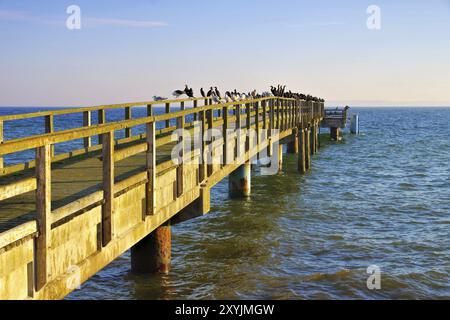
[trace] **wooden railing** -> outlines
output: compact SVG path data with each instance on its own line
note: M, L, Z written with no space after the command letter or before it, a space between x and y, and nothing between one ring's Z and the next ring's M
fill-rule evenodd
M35 167L35 177L17 178L13 182L0 186L0 201L16 197L31 191L36 191L36 223L29 223L0 234L0 255L4 249L33 238L36 244L33 260L36 268L29 271L36 285L34 289L39 290L49 281L49 256L48 251L51 246L51 230L92 207L101 206L101 228L100 247L107 246L112 239L114 226L112 217L114 198L132 188L145 184L146 216L156 215L155 195L156 178L159 173L174 165L171 160L157 165L156 158L157 149L172 142L170 133L177 129L185 129L192 130L193 122L186 122L187 116L201 122L201 143L197 155L212 147L213 142L205 140L205 131L210 128L219 127L225 132L230 128L230 123L234 122L236 128L256 129L258 140L260 131L274 129L286 130L308 126L311 122L321 119L323 112L323 103L319 103L275 97L212 105L209 100L197 99L164 101L166 113L159 115L153 115L152 106L162 102L148 102L90 108L48 111L39 113L1 117L0 122L37 117L46 117L47 134L33 136L6 141L0 144L0 157L10 154L34 149L37 153L34 162L21 167ZM83 138L85 142L85 150L71 152L69 156L97 150L101 153L103 173L103 182L101 188L88 196L60 208L52 210L51 203L52 196L51 183L51 163L59 158L52 154L52 147L58 143L71 141ZM126 180L115 182L115 162L128 158L139 153L146 153L146 170ZM56 132L52 131L54 116L83 112L84 127ZM93 125L90 121L90 115L94 110L102 114L101 119L105 120L105 110L123 108L125 112L123 121ZM176 164L176 196L181 197L185 191L183 185L184 163ZM198 183L205 181L212 172L211 166L200 160L198 171ZM136 141L132 146L118 149L119 142L114 139L117 130L125 130L126 136L125 141ZM131 107L147 106L147 117L131 119ZM131 128L145 125L145 133L135 137L131 135ZM99 135L101 144L92 147L91 138ZM180 111L171 112L172 104L180 104ZM193 108L185 109L186 102L193 102ZM164 128L157 130L157 123L164 123ZM246 151L250 149L250 144L246 142ZM20 173L20 166L16 166L16 173ZM176 120L176 126L171 126L172 120ZM203 100L203 105L198 106L199 100ZM193 153L182 157L194 157Z

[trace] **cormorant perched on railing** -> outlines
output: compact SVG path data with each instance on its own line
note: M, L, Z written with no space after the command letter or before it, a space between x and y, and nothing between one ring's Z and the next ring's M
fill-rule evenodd
M210 87L210 89L207 94L207 97L212 97L212 95L214 91L213 87Z
M291 91L293 90L286 91L286 85L279 84L276 86L270 86L270 92L266 91L259 94L256 89L248 93L241 93L234 89L234 91L226 91L223 98L221 94L217 87L210 87L210 90L206 94L203 88L200 89L201 96L204 98L213 99L215 103L219 103L237 101L241 101L249 99L256 99L274 96L278 97L317 102L325 102L325 100L321 98L315 97L309 94L297 93ZM193 89L188 87L187 84L184 90L177 90L172 93L177 98L183 95L187 95L190 98L195 98ZM154 96L154 101L162 101L166 99L158 96Z
M215 87L215 93L219 99L222 99L221 94L217 87Z
M194 96L193 89L191 88L186 87L185 91L186 95L190 98L194 98Z

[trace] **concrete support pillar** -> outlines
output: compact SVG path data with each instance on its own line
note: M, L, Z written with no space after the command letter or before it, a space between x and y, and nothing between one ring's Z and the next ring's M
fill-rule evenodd
M305 137L305 133L304 129L300 129L299 131L298 148L299 151L298 156L298 169L299 173L303 174L306 173L306 148Z
M331 140L335 141L339 141L340 139L340 128L330 128L330 132Z
M283 169L283 146L284 145L280 144L278 146L278 173L281 173Z
M249 197L251 193L251 164L248 162L242 165L229 175L229 193L231 198Z
M310 133L310 139L311 155L314 155L316 152L316 137L315 130L316 132L316 127L315 123L314 123L311 128Z
M188 206L181 210L178 214L171 218L171 224L176 225L205 215L210 212L210 189L207 185L200 188L200 196Z
M319 151L320 147L320 124L321 123L317 122L316 127L316 132L315 130L316 134L315 138L316 140L316 154Z
M298 148L299 146L298 140L299 138L299 134L297 130L293 135L293 141L289 142L287 145L287 153L290 154L298 154L299 150Z
M171 229L170 222L158 227L158 228L131 248L131 264L132 272L140 274L150 273L154 273L158 272L167 274L170 270L171 258Z
M310 136L311 138L310 130L311 132L310 128L307 128L305 131L305 156L306 170L309 170L311 167L311 141Z

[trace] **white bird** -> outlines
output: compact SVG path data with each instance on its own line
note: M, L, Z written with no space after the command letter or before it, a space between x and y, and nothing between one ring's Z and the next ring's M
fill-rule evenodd
M212 93L212 101L217 104L221 103L220 102L220 99L214 91Z

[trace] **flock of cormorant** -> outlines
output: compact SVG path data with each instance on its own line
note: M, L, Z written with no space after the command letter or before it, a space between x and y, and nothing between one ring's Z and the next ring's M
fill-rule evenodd
M295 93L290 90L286 92L286 86L279 85L277 86L271 86L269 91L259 93L255 90L247 93L243 93L239 92L235 89L234 91L226 91L223 96L217 87L211 87L206 93L202 87L200 90L201 97L211 99L215 103L225 103L248 100L249 99L256 99L275 96L278 97L291 98L317 102L324 102L324 99L300 93ZM175 98L179 98L185 95L189 98L195 98L193 89L186 85L184 90L176 90L172 93ZM165 97L155 96L152 98L156 101L168 100Z

